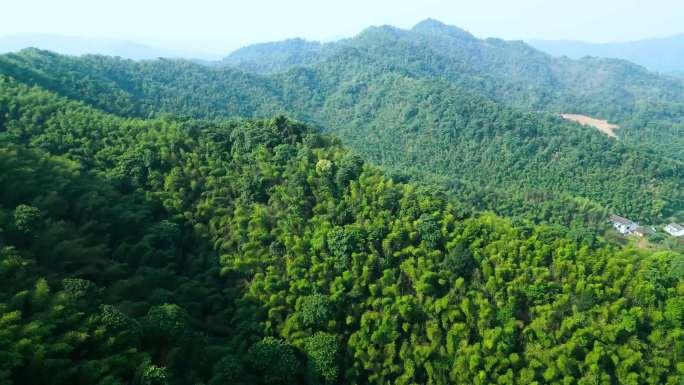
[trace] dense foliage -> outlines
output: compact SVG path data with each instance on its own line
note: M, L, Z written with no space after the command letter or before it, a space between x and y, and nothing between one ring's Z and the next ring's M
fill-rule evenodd
M238 67L247 71L259 73L271 73L284 71L296 66L307 65L324 60L327 57L334 54L335 50L334 45L325 45L318 42L309 41L299 38L295 38L279 42L256 44L241 48L235 51L216 65L224 65Z
M526 79L543 79L551 76L515 66L494 72L503 58L540 57L553 65L551 59L528 48L478 40L462 32L427 22L410 32L386 28L370 29L354 39L337 44L341 47L331 53L332 47L320 52L324 58L310 65L267 76L246 73L227 68L209 68L187 62L166 60L140 63L96 56L73 58L32 50L0 57L0 72L11 75L26 84L36 84L121 116L150 117L170 113L213 119L231 116L266 117L283 112L333 133L366 159L404 177L431 183L437 181L463 198L463 204L474 209L488 209L507 216L531 219L538 223L555 223L593 230L602 227L607 213L614 212L637 220L662 222L682 215L684 196L684 164L665 153L669 147L676 154L679 141L668 140L677 129L675 124L655 137L644 131L633 138L662 141L657 150L652 146L635 146L631 141L615 141L592 129L571 124L549 114L520 112L473 92L480 92L515 105L536 99L522 85ZM649 74L646 80L655 84L652 88L630 86L636 90L616 104L675 96L666 86L670 84ZM602 94L579 99L567 90L562 94L548 95L530 108L553 108L568 97L579 105L588 99L596 106L614 105ZM258 57L275 49L272 66L287 66L277 60L281 56L291 57L292 45L316 48L293 40L280 49L268 45L243 52L241 57ZM482 46L492 48L499 56L484 55L482 69L457 60L462 50L477 52ZM515 84L507 86L501 71L519 74ZM558 81L536 82L532 89L551 89ZM621 73L607 68L615 84ZM482 74L491 72L497 76L484 78ZM622 68L609 61L602 64ZM568 73L585 73L576 68ZM506 62L521 63L521 58ZM291 59L301 64L304 59Z
M471 91L488 96L499 102L531 111L548 111L562 113L579 113L611 120L621 126L620 137L631 145L638 146L644 145L666 156L684 160L684 152L682 111L684 107L684 83L680 79L654 74L637 65L621 60L594 58L571 60L564 58L553 58L521 42L509 42L493 38L481 40L458 28L445 25L435 20L425 20L408 31L386 26L369 28L355 38L322 45L308 44L306 60L292 61L289 56L273 54L292 47L289 41L278 44L258 45L237 51L226 58L225 63L250 71L281 70L303 65L315 68L334 57L344 57L344 63L358 61L348 58L364 56L377 67L402 73L415 78L444 80ZM255 62L262 63L259 69L249 65Z
M2 76L0 88L0 382L23 384L295 384L542 384L681 384L684 368L684 258L678 253L626 249L573 238L560 226L518 226L493 214L470 215L459 201L437 190L395 182L341 147L334 138L319 135L307 126L279 117L267 120L207 121L168 117L146 120L117 117Z

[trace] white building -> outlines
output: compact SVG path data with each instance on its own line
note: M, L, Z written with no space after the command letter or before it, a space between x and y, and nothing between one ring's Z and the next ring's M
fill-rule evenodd
M657 230L653 227L649 227L641 226L639 227L633 231L633 234L639 237L647 237L655 234Z
M638 224L626 218L621 217L616 215L611 215L609 219L612 222L615 229L622 234L629 234L638 228L639 226Z
M664 230L671 235L675 236L676 237L680 237L684 236L684 227L676 223L671 223L666 226L665 226Z

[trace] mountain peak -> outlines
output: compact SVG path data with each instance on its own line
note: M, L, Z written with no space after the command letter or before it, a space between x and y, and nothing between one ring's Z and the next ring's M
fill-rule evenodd
M393 35L397 34L400 30L398 28L390 25L381 25L377 26L371 26L364 29L356 36L371 35L376 34Z
M391 41L397 39L401 34L406 32L395 27L388 25L383 25L379 26L372 26L366 28L354 38L351 40L358 42L374 42L374 44L379 44L383 42Z
M452 25L448 25L436 19L428 18L416 24L411 30L411 31L424 34L437 35L446 35L463 38L474 39L474 36L467 31Z
M427 18L417 23L413 28L414 29L418 29L427 27L434 28L448 28L448 25L436 19L431 18Z

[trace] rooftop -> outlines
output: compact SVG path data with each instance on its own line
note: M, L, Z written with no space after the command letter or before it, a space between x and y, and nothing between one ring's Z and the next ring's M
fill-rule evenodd
M655 234L655 232L652 228L648 227L646 227L640 226L642 227L638 227L635 231L635 233L638 233L644 235L651 235Z
M684 226L680 225L676 223L671 223L667 226L677 231L682 231L684 230Z
M615 215L611 215L609 218L611 222L626 225L630 225L634 223L634 222L626 218L619 216Z

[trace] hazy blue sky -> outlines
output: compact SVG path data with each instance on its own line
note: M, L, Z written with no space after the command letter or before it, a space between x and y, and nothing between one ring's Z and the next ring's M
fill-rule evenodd
M439 0L350 0L340 1L310 0L223 0L191 0L4 0L1 8L0 36L28 32L126 39L164 47L219 53L225 53L247 44L299 36L316 40L326 40L354 35L367 26L385 24L408 27L425 18L432 17L461 27L480 37L501 37L507 39L573 39L597 42L629 40L678 34L684 32L684 0L453 0L449 1Z

